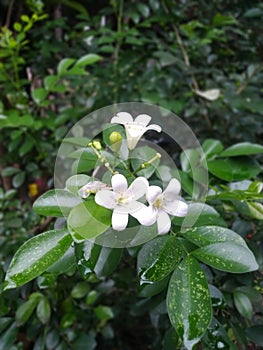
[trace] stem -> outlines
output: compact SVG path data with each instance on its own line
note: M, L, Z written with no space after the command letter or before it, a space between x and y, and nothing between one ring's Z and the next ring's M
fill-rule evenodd
M6 18L5 27L7 27L8 28L10 24L11 15L12 13L14 2L16 0L11 0L9 4Z

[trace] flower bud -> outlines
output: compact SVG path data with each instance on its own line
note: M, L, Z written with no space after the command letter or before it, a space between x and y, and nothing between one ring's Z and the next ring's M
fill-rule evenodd
M98 141L93 141L93 143L92 143L94 148L98 150L99 152L102 148L101 143Z
M115 152L118 152L120 150L122 143L122 135L118 132L114 131L110 134L109 138L112 150Z

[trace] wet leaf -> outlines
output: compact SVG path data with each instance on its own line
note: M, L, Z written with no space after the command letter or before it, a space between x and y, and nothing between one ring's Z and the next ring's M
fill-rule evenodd
M200 340L210 323L212 315L211 303L208 285L204 273L196 259L190 256L187 256L174 272L171 278L168 290L167 299L167 303L168 313L172 324L175 328L187 349L191 350L196 343Z

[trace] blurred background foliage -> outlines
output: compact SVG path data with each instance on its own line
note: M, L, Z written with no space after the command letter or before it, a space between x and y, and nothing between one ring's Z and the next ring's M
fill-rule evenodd
M263 76L263 34L262 25L263 5L261 1L232 0L200 1L194 0L104 1L2 0L0 6L0 125L1 131L0 154L0 200L1 204L0 223L1 262L0 271L1 281L15 251L25 240L52 225L50 219L42 219L31 210L32 201L53 185L53 164L60 142L73 124L91 111L118 102L145 102L162 106L179 115L192 129L200 141L210 138L220 139L225 146L242 141L261 143L263 132L262 116L263 112L262 86ZM60 267L19 289L3 293L0 299L0 349L22 349L90 349L173 349L173 335L161 296L152 286L142 289L137 285L135 256L137 249L131 249L122 256L121 263L115 271L121 257L117 251L98 253L96 272L84 280L74 269L74 255L70 252ZM248 300L247 293L254 304L253 318L258 319L263 316L259 305L263 285L260 275L228 276L219 272L216 277L224 292L230 311L219 311L224 327L214 324L201 349L221 348L212 343L212 334L216 328L223 338L224 332L238 345L238 349L255 349L263 346L262 323L244 332L241 327L248 327L252 305ZM250 241L262 239L262 224L244 221L242 217L235 221L240 233ZM221 93L214 100L208 93L215 89ZM237 287L242 289L236 295L234 304L230 296ZM258 289L251 292L250 285L255 279ZM233 327L244 316L246 322ZM159 143L167 146L166 140L158 139ZM62 269L65 273L57 276Z

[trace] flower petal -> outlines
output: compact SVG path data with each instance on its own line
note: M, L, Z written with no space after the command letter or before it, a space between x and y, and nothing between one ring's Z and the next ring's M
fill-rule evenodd
M152 124L145 128L145 131L152 130L154 130L158 132L161 132L162 130L161 126L160 126L156 124Z
M130 113L124 112L119 112L118 114L111 119L111 123L124 124L128 123L132 123L133 121L133 119Z
M91 192L90 193L89 187L86 186L88 185L86 185L82 186L78 191L78 194L80 197L85 199L88 198Z
M135 201L131 201L126 203L121 204L117 204L115 208L116 211L120 213L128 213L133 214L131 213L135 212L141 208L142 205L143 207L143 203L142 203Z
M146 197L148 202L151 204L155 203L154 202L157 198L162 192L162 189L158 186L152 185L154 186L149 186L148 189Z
M155 223L157 218L157 210L152 207L154 206L147 206L143 205L136 211L131 213L132 216L138 220L140 224L147 226L149 226Z
M117 204L115 198L115 196L113 192L108 190L100 190L102 191L97 192L95 196L95 202L99 205L109 209L111 209L115 208Z
M188 204L187 204L184 202L179 200L175 200L171 202L165 201L163 203L163 210L167 213L174 216L182 217L186 216L188 209Z
M120 231L124 230L127 226L128 222L128 214L126 213L119 213L118 211L114 210L112 214L112 226L114 230Z
M180 192L181 188L181 184L180 183L176 178L172 178L164 191L164 194L169 193L175 194L177 196Z
M148 124L152 118L149 115L145 114L141 114L137 116L134 121L136 123L142 124L144 126L148 125Z
M157 222L158 234L160 234L160 235L168 233L171 227L171 221L169 215L165 212L161 210L158 213L157 218Z
M145 194L146 194L148 187L148 181L143 177L139 177L135 179L129 187L128 190L128 192L130 196L133 200L136 200L140 198Z
M120 193L128 191L127 190L128 186L126 178L121 174L116 174L112 176L111 180L113 191L116 192Z

